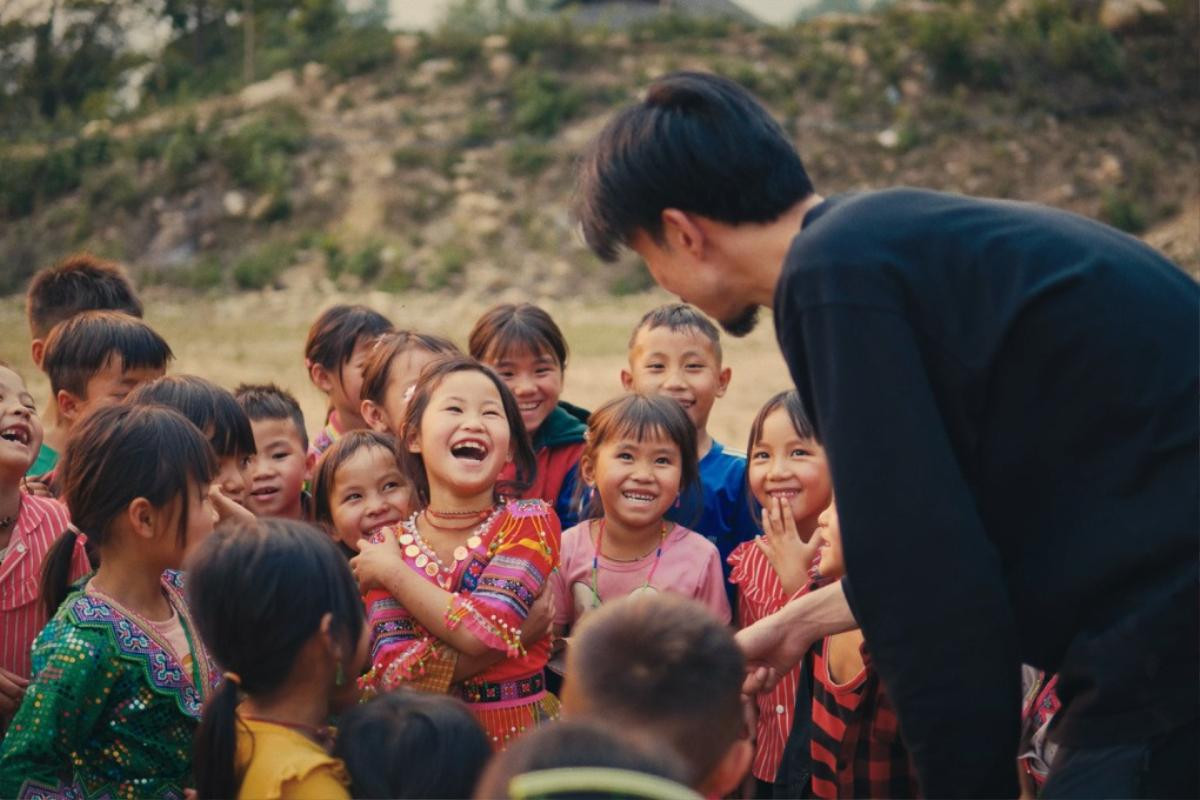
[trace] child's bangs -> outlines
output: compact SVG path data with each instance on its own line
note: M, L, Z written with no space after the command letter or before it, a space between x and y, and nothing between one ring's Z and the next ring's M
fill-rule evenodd
M676 438L668 428L665 420L651 413L636 413L641 409L631 409L632 413L627 414L610 422L608 432L598 432L602 440L619 439L631 440L640 443L660 441L668 441L678 446Z
M121 357L123 370L142 369L163 369L173 356L172 351L163 338L145 324L115 326L111 332L109 359L118 353Z
M524 356L534 359L548 357L561 367L561 363L553 345L542 332L533 327L515 320L508 325L496 331L482 360L491 363L495 363Z
M256 454L256 446L249 418L233 397L222 394L217 396L213 416L211 441L216 454L222 458L248 456Z

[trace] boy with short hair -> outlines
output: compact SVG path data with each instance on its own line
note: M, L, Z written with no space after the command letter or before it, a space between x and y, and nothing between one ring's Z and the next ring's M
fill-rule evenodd
M708 797L723 797L739 786L750 765L752 750L740 693L746 663L729 629L697 602L668 593L639 594L610 601L584 618L570 643L562 701L564 717L594 719L666 742L687 762L691 787Z
M712 322L693 306L675 302L651 310L637 323L629 343L629 367L620 374L625 390L667 396L678 401L696 426L700 485L686 488L677 506L666 513L668 519L698 531L719 548L731 605L737 595L728 583L728 556L739 543L753 537L758 531L747 497L745 454L725 448L708 433L707 424L714 402L725 394L731 377L731 369L723 365L719 332Z
M115 310L140 319L143 315L143 306L128 275L119 264L97 258L87 253L78 253L37 272L32 279L26 292L26 313L31 335L31 358L36 367L42 369L47 337L54 326L84 311L97 310ZM33 476L50 472L57 462L58 452L44 443L28 473ZM43 415L53 428L55 401L52 396Z
M303 413L293 394L273 384L241 384L235 390L235 398L249 419L253 432L257 454L250 458L246 471L247 488L246 505L257 517L309 518L310 498L304 488L317 458L310 452Z
M43 432L34 402L19 374L0 360L0 596L5 600L0 606L0 736L19 704L31 674L31 645L36 635L46 623L47 615L39 593L40 577L44 560L51 545L70 524L66 509L53 499L28 495L21 491L22 479L39 449ZM91 570L81 540L73 551L70 572L72 580Z
M54 327L46 340L41 366L49 377L56 417L54 424L45 431L45 444L55 453L51 466L52 471L74 425L89 413L100 407L121 401L137 386L162 376L173 353L164 339L142 320L117 311L88 311L76 315Z

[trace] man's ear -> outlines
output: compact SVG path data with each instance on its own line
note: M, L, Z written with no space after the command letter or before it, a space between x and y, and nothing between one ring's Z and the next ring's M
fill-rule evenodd
M64 388L60 389L55 396L57 418L64 421L69 425L74 425L79 419L85 401Z
M685 252L697 259L701 259L707 243L705 233L689 213L673 208L666 208L661 213L661 218L663 229L663 234L667 247Z
M725 395L729 385L731 377L731 367L725 367L718 372L718 381L716 389L715 396L719 398Z
M34 338L31 343L31 357L35 367L41 370L44 356L45 344L45 340L41 338Z
M697 790L706 797L726 797L740 786L748 771L753 757L753 746L748 738L738 738L728 749L716 767L708 776Z
M334 388L334 383L333 378L329 371L319 363L308 361L307 364L310 380L316 387L326 394L330 394Z
M365 398L360 405L360 413L370 429L378 433L389 434L391 430L390 418L385 409L381 406L373 401Z

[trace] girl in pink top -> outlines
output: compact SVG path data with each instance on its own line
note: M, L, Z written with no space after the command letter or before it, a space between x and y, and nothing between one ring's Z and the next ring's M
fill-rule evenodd
M588 611L615 598L640 592L670 591L701 601L724 623L731 619L718 549L704 537L663 518L685 487L697 479L696 437L692 423L677 402L665 397L631 394L605 404L590 416L585 450L580 460L580 474L591 495L592 517L564 532L559 567L550 582L555 592L555 633L561 636Z

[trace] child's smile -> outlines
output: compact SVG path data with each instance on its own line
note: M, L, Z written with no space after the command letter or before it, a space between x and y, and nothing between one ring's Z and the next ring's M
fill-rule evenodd
M440 484L456 495L490 492L498 475L510 458L511 434L500 393L487 376L474 370L450 373L433 392L428 405L422 417L418 436L409 446L421 454L431 488Z

